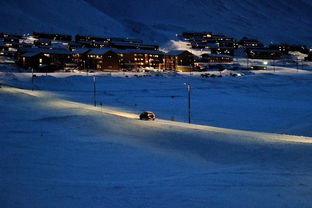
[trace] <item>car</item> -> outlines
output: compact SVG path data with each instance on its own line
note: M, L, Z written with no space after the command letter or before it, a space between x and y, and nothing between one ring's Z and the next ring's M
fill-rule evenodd
M141 121L142 120L155 120L156 117L154 113L149 111L144 111L146 112L142 112L139 117Z
M253 66L251 66L250 69L253 70L267 70L267 66L255 65Z

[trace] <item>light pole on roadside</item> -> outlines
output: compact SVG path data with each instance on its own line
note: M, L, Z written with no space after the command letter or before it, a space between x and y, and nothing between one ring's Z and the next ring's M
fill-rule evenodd
M94 106L96 106L96 78L94 74L93 77L93 92L94 102Z
M188 83L183 83L187 86L188 96L188 122L191 123L191 85Z
M273 65L274 73L276 71L275 60L274 58L273 60Z
M34 76L33 67L32 70L32 92L34 89Z

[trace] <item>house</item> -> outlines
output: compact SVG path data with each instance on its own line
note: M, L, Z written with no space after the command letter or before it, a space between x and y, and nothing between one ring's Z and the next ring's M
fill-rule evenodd
M143 68L150 68L159 69L161 64L163 64L164 60L164 53L160 51L156 50L147 50L131 49L127 49L125 50L113 50L119 55L119 59L121 67L122 68L130 70L134 69Z
M92 51L90 50L92 49L84 48L78 48L71 51L72 58L71 61L71 63L73 63L78 67L76 68L82 69L86 69L86 61L88 57L88 52Z
M51 40L49 39L44 39L42 38L34 41L34 45L38 47L43 46L51 46Z
M164 68L168 70L174 70L187 71L191 71L193 66L194 66L194 55L188 51L184 50L172 50L165 54L165 66Z
M306 46L302 45L289 45L289 51L293 51L293 52L297 51L304 54L309 54L309 50Z
M43 55L40 51L34 51L32 52L27 52L20 55L18 60L18 64L24 68L31 69L37 69L42 66L45 65L50 65L51 62L48 57Z
M220 54L234 56L234 47L210 47L210 50L212 54Z
M198 40L200 39L211 38L213 34L209 32L184 32L183 31L182 36L185 40L191 40L198 39Z
M0 38L4 39L5 38L11 37L21 39L23 38L23 35L15 34L1 33L0 34Z
M85 35L81 35L77 34L76 36L75 34L75 41L78 42L98 42L107 43L111 40L109 38L101 37L91 36Z
M278 50L274 50L266 48L248 48L250 49L246 49L246 51L248 58L257 59L281 59L282 57L282 52L281 52Z
M78 42L77 42L72 41L68 43L68 47L70 51L71 50L72 51L83 47L83 45Z
M287 44L271 44L269 47L269 49L273 50L277 50L281 52L283 55L287 55L289 54L290 46Z
M69 63L72 62L72 52L64 49L53 49L33 48L23 48L19 50L20 55L18 61L18 62L22 67L27 68L32 68L41 71L42 68L49 66L54 69L63 69L65 65L65 63Z
M237 48L238 44L237 44L235 39L233 38L226 38L222 40L220 40L219 39L218 44L221 48L222 47Z
M3 38L3 42L6 43L19 43L21 38L16 36L7 36Z
M90 48L101 48L108 47L108 43L107 42L97 41L79 41L75 42L75 44L71 43L70 44L71 47L75 45L77 46L78 45L79 47Z
M47 39L51 40L66 41L72 41L72 37L71 35L61 34L49 33L37 32L33 32L32 35L34 38L39 39Z
M119 60L117 53L112 50L108 48L104 48L100 49L94 49L87 53L87 68L91 69L104 70L118 70L120 69Z
M211 63L228 63L233 62L233 56L221 54L202 54L201 57L203 57L199 60L202 62Z
M310 51L307 57L306 56L304 60L307 61L312 61L312 51Z
M13 51L4 50L0 51L0 56L4 56L8 57L17 58L18 56L18 52L17 51Z
M159 48L159 46L158 45L148 44L144 44L140 42L129 42L121 41L123 42L117 41L110 41L108 44L109 47L123 50L128 49L148 50L158 50Z
M255 39L250 39L246 37L243 37L238 43L239 46L247 48L258 47L263 47L264 45L257 40Z
M0 41L0 51L8 50L8 48L1 39Z

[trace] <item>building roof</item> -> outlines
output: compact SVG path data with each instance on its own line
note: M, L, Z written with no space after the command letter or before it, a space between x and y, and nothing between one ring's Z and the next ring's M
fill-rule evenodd
M83 54L88 52L92 49L84 48L79 48L77 49L73 51L72 50L72 54Z
M36 41L34 42L41 43L47 43L51 42L51 39L41 38Z
M128 46L133 47L156 47L154 46L158 47L158 45L149 44L145 44L141 42L132 42L128 41L130 42L124 41L118 41L112 40L114 41L110 41L109 44L113 46L124 46L128 47L126 46L130 47Z
M278 50L267 49L253 48L255 49L251 48L250 51L255 52L266 52L270 53L281 52Z
M93 55L102 55L114 50L110 49L111 48L102 48L100 49L95 49L91 50L88 54Z
M168 51L170 52L166 53L166 55L171 56L178 56L186 52L191 53L189 51L185 50L171 50L173 51Z
M17 52L18 51L13 51L3 50L5 51L0 51L0 53L11 54L16 54Z
M215 57L219 57L222 58L220 57L227 58L234 58L232 56L223 54L202 54L202 56Z
M42 52L28 52L21 55L23 57L33 57L41 53Z
M68 55L72 54L72 52L65 49L56 49L40 48L22 48L21 51L27 53L31 53L29 52L35 53L37 52L38 53L55 54Z
M132 49L127 49L123 50L119 49L120 50L116 49L111 49L115 52L121 54L148 54L159 55L163 55L164 53L164 52L156 50L148 50Z

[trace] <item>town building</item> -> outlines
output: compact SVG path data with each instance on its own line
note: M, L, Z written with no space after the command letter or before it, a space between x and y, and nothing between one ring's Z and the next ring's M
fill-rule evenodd
M59 40L57 41L72 41L72 37L71 35L61 34L49 33L37 32L33 32L32 34L33 38L40 39Z
M202 62L211 63L229 63L233 62L233 56L221 54L202 54L201 57L200 61Z
M238 46L240 46L246 48L260 47L264 47L264 45L257 40L255 39L250 39L246 37L244 37L238 42Z
M164 61L164 53L160 51L156 50L145 50L131 49L128 49L124 50L114 50L119 56L120 64L121 68L130 70L140 68L148 68L159 69L163 63Z
M195 56L191 53L189 51L183 50L172 50L165 54L165 64L164 68L167 70L189 71L193 71L194 61Z
M86 65L88 69L93 69L105 71L103 70L120 70L119 62L119 58L117 53L112 50L108 48L104 48L100 49L92 49L87 55L87 61Z
M267 48L248 48L250 49L246 49L246 51L248 58L257 59L281 59L282 57L282 52L281 52L278 50L274 50Z

